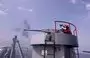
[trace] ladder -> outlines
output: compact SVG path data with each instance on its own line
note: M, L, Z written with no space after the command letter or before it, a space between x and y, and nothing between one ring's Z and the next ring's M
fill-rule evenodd
M20 57L23 58L24 58L24 54L23 53L18 39L17 40L17 36L16 35L14 39L13 37L13 42L11 51L10 56L10 58L16 58L16 51L15 47L16 49L16 45L17 43L20 51Z
M55 58L55 48L56 50L55 44L55 40L50 40L52 41L48 40L45 40L44 51L44 58L46 58L46 51L45 53L47 45L50 44L51 41L51 45L53 48L53 53L52 54L48 54L47 52L47 56L50 55L54 57L52 58Z
M76 58L80 58L79 53L78 47L73 50L77 51L75 52L76 56Z
M78 46L77 49L77 57L80 58L79 53Z

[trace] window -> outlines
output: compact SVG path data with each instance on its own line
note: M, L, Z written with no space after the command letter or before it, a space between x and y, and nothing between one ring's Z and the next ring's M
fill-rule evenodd
M44 56L44 51L45 53L46 57L47 55L47 50L43 51L45 50L41 50L41 55Z

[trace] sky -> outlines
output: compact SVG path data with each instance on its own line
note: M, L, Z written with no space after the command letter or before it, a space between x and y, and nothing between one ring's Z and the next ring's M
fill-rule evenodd
M23 21L26 20L27 20L31 27L31 29L36 29L53 28L54 26L54 21L56 20L60 20L67 21L71 22L77 26L78 30L78 38L79 42L80 50L90 50L90 41L89 43L90 38L89 33L90 33L89 29L90 31L90 25L89 27L90 23L89 24L90 20L90 16L89 18L90 12L90 0L0 0L0 35L1 33L0 38L0 42L1 46L7 45L6 46L11 44L12 40L11 41L12 37L16 34L15 28L21 28L22 30L23 26ZM23 40L22 38L21 40Z

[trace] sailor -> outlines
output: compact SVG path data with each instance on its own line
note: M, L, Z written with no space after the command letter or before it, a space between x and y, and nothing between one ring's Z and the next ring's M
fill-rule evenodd
M69 25L65 25L67 24L63 25L60 25L61 29L62 32L68 34L72 34L70 29Z
M48 32L46 36L46 39L44 40L51 41L52 39L52 37L51 32Z

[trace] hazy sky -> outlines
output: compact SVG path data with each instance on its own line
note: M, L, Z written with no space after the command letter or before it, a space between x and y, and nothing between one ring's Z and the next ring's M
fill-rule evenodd
M90 11L90 3L89 5L90 0L0 0L0 35L1 33L0 38L0 44L3 45L8 44L6 43L11 42L11 39L15 33L14 29L17 28L22 28L23 26L23 21L26 20L27 20L29 24L30 24L32 29L39 29L48 28L52 28L54 23L52 22L55 20L60 20L69 21L73 23L77 26L79 35L79 39L78 37L79 41L81 51L82 50L86 50L84 49L89 50L90 48L90 26L88 25L90 25L89 21L90 23L90 19L89 14L90 16L89 12L90 13L89 9ZM55 18L57 19L54 19Z

